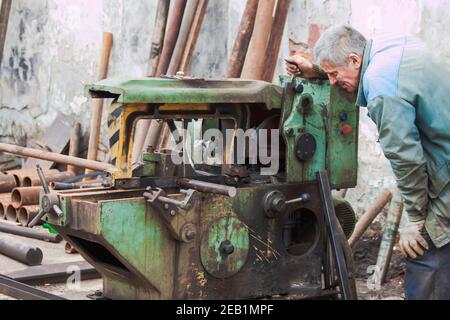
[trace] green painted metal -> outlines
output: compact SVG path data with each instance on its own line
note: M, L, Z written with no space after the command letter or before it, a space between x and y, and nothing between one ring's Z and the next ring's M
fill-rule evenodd
M146 202L143 198L134 198L99 202L99 207L101 218L101 234L106 241L130 264L144 276L153 286L160 297L164 299L170 297L172 293L173 283L173 257L175 249L175 240L170 236L167 228L158 216L147 212L148 208Z
M327 166L330 176L330 183L333 185L339 185L343 188L356 186L357 177L358 157L359 125L359 108L355 105L353 96L344 93L335 87L332 87L329 100L331 101L330 105L327 142ZM342 133L343 127L347 125L352 129L351 133L346 136Z
M293 78L284 77L281 82L292 92L294 88L298 88L291 105L286 101L283 110L283 116L282 133L286 141L287 156L286 163L286 178L288 182L309 182L316 181L316 172L324 170L328 170L332 186L338 188L355 186L357 175L357 159L358 125L359 118L358 111L353 99L336 88L330 86L329 82L311 83L299 78ZM314 156L309 161L301 161L296 156L296 140L304 133L310 133L315 139L317 147ZM351 133L347 135L342 134L344 126L351 127Z
M203 238L200 250L202 263L205 269L213 276L219 278L227 278L239 272L246 263L249 249L249 233L247 227L238 219L234 217L225 217L212 222L207 233ZM222 246L226 241L233 249L232 254L225 254L222 250Z
M176 104L182 103L185 104L194 103L198 104L221 103L246 103L257 104L262 103L266 105L268 109L280 109L280 105L282 96L282 88L273 84L261 81L231 80L212 81L198 80L174 80L154 78L143 78L134 80L124 79L109 79L85 86L86 94L97 98L113 97L117 97L117 101L124 104L131 103Z

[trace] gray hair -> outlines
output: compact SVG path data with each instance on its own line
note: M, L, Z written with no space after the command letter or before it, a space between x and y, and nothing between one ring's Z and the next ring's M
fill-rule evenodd
M340 67L347 66L349 55L353 53L358 55L363 56L367 41L365 37L360 32L353 28L348 26L337 26L329 29L322 34L315 47L314 52L314 62L320 65L325 62L335 67Z

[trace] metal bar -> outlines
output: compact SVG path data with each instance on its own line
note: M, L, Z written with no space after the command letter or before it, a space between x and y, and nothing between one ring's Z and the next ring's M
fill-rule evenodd
M290 0L277 1L275 17L274 18L272 28L267 47L265 53L264 66L265 64L262 80L269 82L272 82L273 80L278 58L281 45L282 38L285 27L288 14L291 2Z
M10 144L0 143L0 151L26 157L30 157L45 160L69 165L73 165L98 171L116 171L117 169L112 165L99 162L59 154L35 149L22 147Z
M317 173L321 198L324 208L324 213L326 220L332 249L334 253L340 286L342 296L344 300L351 300L351 294L349 284L349 276L346 264L343 249L339 238L338 225L337 227L338 221L335 213L328 176L328 174L325 170Z
M231 55L228 65L227 76L229 78L240 78L245 59L253 32L255 23L256 16L259 0L248 0L241 22Z
M16 299L27 300L67 300L65 298L51 294L41 290L26 285L2 275L0 275L0 293Z
M77 122L74 126L71 132L69 148L69 156L78 157L80 152L81 127L81 124ZM67 166L67 171L72 173L74 177L77 173L77 167L72 165L68 165L70 166Z
M376 218L386 205L392 198L392 194L388 189L384 189L380 195L377 198L372 206L360 217L350 238L348 242L351 247L355 246L354 245L361 237L373 221Z
M100 138L100 132L102 119L103 107L103 99L97 99L93 101L91 113L91 117L90 130L88 151L87 160L97 161L99 140ZM109 32L105 32L103 35L103 41L100 61L97 80L102 80L106 78L108 73L110 55L112 50L113 40L113 35ZM87 172L91 172L96 169L87 168Z
M22 243L11 238L0 238L0 253L13 259L21 262L28 265L33 266L41 264L43 258L43 254L41 249L37 247L32 247L28 245Z
M241 76L241 78L246 79L261 80L263 75L264 67L265 63L264 59L269 37L273 22L273 14L276 0L265 0L259 2L253 34L248 50Z
M164 44L164 40L169 12L170 4L170 0L159 0L157 8L155 25L154 26L151 46L150 53L149 65L147 73L147 77L155 77L160 59L162 54Z
M191 63L194 51L199 37L201 29L206 13L208 5L209 0L200 0L196 12L187 41L184 52L182 57L181 62L179 69L187 74L189 70Z
M169 75L175 75L179 70L180 65L182 57L194 19L197 8L198 8L199 0L188 0L186 6L184 13L183 18L175 47L167 73Z
M80 271L81 280L88 280L100 278L102 277L95 268L86 261L77 261L75 262L69 262L56 264L36 266L17 271L12 272L5 275L13 280L30 285L37 285L51 283L65 283L71 272L76 269Z
M58 243L62 241L62 237L59 235L43 232L42 232L28 228L20 227L16 226L6 223L0 222L0 232L2 232L16 235L35 239L54 243Z
M390 263L394 246L400 223L403 211L403 200L400 193L399 194L398 189L394 194L389 210L387 217L383 234L376 263L377 269L380 272L379 277L376 277L377 287L379 287L386 282L386 278Z
M0 9L0 66L2 61L3 57L4 46L6 38L7 31L11 8L12 0L2 0L0 3L1 8Z
M156 76L159 76L163 74L166 74L170 63L177 40L179 34L182 21L186 5L187 0L175 0L170 11L170 18L168 22L167 27L166 35L164 40L164 44L158 67L156 72Z
M237 193L237 188L233 187L222 185L195 180L185 179L180 179L180 185L183 187L193 189L201 192L219 194L231 197L235 197Z

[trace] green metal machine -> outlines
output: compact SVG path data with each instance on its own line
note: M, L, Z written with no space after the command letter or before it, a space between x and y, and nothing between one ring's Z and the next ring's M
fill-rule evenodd
M282 78L282 86L256 81L208 81L200 79L144 79L135 80L106 80L87 87L88 92L95 98L113 98L109 120L111 155L116 171L105 173L104 188L76 190L52 190L41 197L41 207L46 213L44 220L54 228L100 272L104 279L103 295L110 299L253 299L291 295L297 298L357 298L351 269L353 260L346 240L355 224L354 213L348 203L332 199L330 190L356 186L357 165L358 111L352 98L330 86L328 82L311 83L299 78ZM143 119L152 119L166 125L174 143L146 150L139 163L130 163L137 123ZM269 164L259 160L249 161L254 155L248 148L241 152L236 143L237 133L249 131L255 134L266 132L272 133L264 143L258 135L254 142L280 163L275 173L268 171ZM195 147L177 149L173 146L198 146L203 151L212 144L223 147L224 154L199 164L192 161ZM231 133L230 138L220 142L204 135L209 130ZM176 156L189 160L176 164ZM243 163L232 163L239 156L244 159ZM242 145L250 146L250 134Z

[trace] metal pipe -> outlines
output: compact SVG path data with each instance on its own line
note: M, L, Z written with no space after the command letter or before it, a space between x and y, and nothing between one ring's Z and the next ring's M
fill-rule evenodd
M273 20L273 14L276 0L265 0L259 2L253 34L248 51L245 61L241 77L245 79L261 80L263 75L264 67L265 63L264 59L270 32L272 28Z
M68 156L55 153L38 150L2 143L0 143L0 151L17 155L55 162L69 165L73 165L98 171L116 171L117 169L112 165L95 161L88 160L75 157Z
M0 220L6 220L6 213L7 207L11 204L11 200L10 198L8 199L1 199L0 202Z
M379 287L386 282L386 278L390 263L393 249L398 231L402 215L403 209L403 200L399 192L397 190L394 194L389 211L387 217L383 234L380 246L376 264L377 268L376 272L379 271L379 277L375 277L376 282L375 284Z
M38 215L40 209L39 205L36 205L32 206L24 206L18 209L17 212L17 219L20 224L25 227Z
M11 204L6 207L6 214L5 212L6 220L7 220L11 222L17 222L17 211L12 204Z
M95 99L92 105L91 116L90 131L88 151L87 160L97 161L98 151L102 118L103 108L103 99ZM113 35L109 32L105 32L103 35L103 41L100 61L97 80L102 80L106 78L108 73L109 61L111 53L113 42ZM91 172L90 168L88 168L87 172Z
M229 78L239 78L241 75L242 69L244 65L245 59L253 32L255 23L256 15L258 7L259 0L248 0L241 22L228 65L227 76Z
M62 241L62 237L58 234L53 234L32 229L23 227L15 226L8 223L0 222L0 232L12 234L20 236L39 240L54 243L58 243Z
M70 183L56 182L52 182L48 185L54 190L68 190L79 189L96 188L101 187L104 185L100 182L82 183L83 184L77 183Z
M157 8L155 25L154 26L151 46L150 53L149 65L147 73L147 77L154 77L156 74L163 49L164 45L164 40L166 29L169 12L170 4L170 0L159 0Z
M14 189L11 195L11 200L13 207L17 209L23 206L40 204L39 203L39 196L40 192L42 189L42 187L26 187L22 188L18 188Z
M0 3L1 8L0 9L0 66L1 64L3 59L4 45L5 45L8 26L10 15L11 10L12 0L2 0Z
M184 49L186 45L189 33L191 29L199 2L199 0L188 0L186 6L179 34L167 73L169 75L175 75L179 70Z
M30 266L35 266L41 264L43 258L43 254L40 248L36 247L32 247L10 238L0 237L0 253Z
M235 197L237 193L237 189L234 187L205 182L196 180L184 179L180 179L180 186L187 188L196 190L201 192L219 194L224 195L230 197Z
M170 63L177 40L179 34L182 21L186 5L187 0L175 0L170 11L170 18L168 22L168 26L164 41L164 45L158 67L156 72L156 76L159 76L163 74L166 74Z
M80 152L81 127L81 123L76 123L73 128L71 132L70 141L69 151L68 156L78 157ZM77 173L77 168L76 166L68 165L67 167L67 171L73 173L74 177Z
M263 73L262 80L269 82L273 81L275 71L277 63L283 35L291 2L291 0L286 0L280 1L277 2L276 10L269 39L265 53L264 65L264 69Z
M15 177L12 175L1 175L0 178L0 192L9 192L16 187L17 187L17 183Z
M72 172L67 171L65 172L59 172L52 174L44 174L45 180L46 178L47 183L54 182L61 182L72 178L76 175ZM38 176L36 175L34 176L28 176L23 179L22 187L32 187L41 186L41 182Z
M392 198L392 194L388 189L384 189L381 193L376 199L374 203L359 219L356 225L355 224L355 229L348 241L350 246L353 247L354 245L361 237L374 220L376 218L386 205Z
M193 55L200 33L201 29L206 13L208 5L209 0L200 0L194 18L185 47L181 61L179 69L181 71L188 73L189 69L192 59Z

